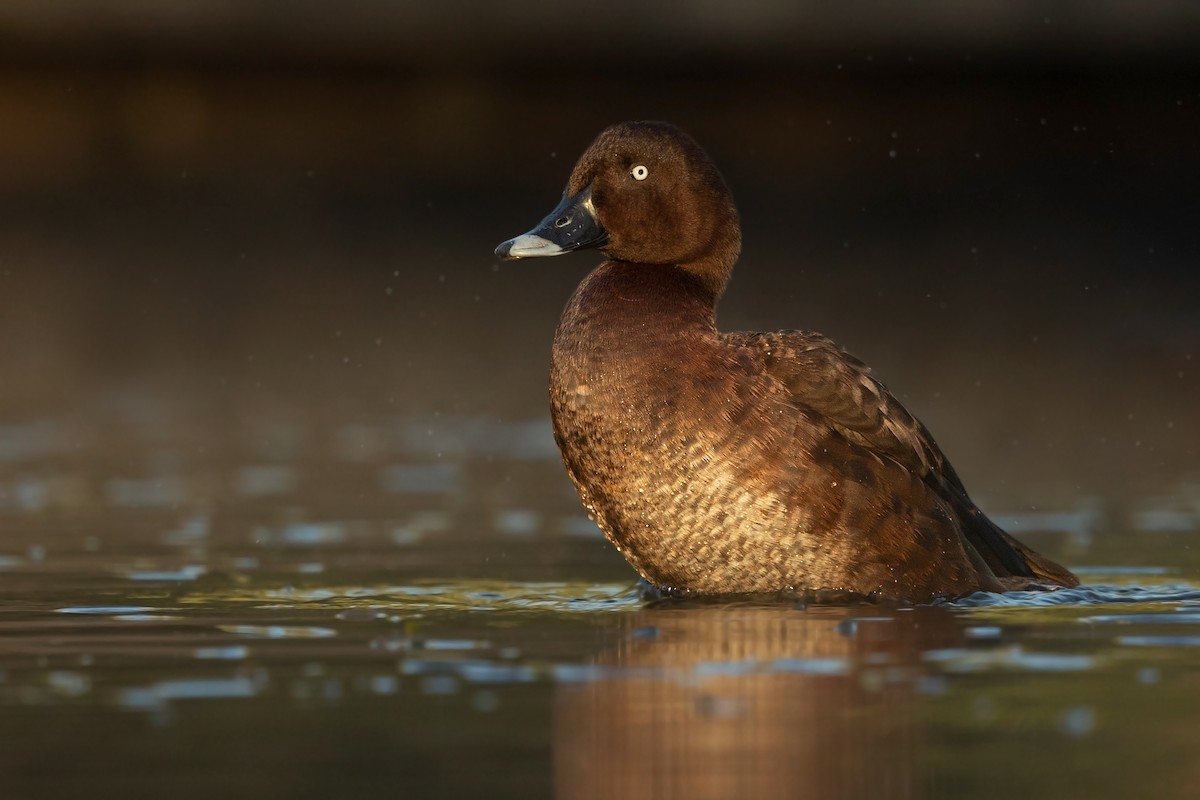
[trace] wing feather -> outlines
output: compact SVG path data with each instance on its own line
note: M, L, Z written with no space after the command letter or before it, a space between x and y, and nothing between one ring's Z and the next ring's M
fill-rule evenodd
M864 363L849 354L823 335L802 331L779 331L775 332L723 334L728 344L750 355L762 372L780 384L788 394L792 404L812 412L847 440L883 458L891 459L917 476L945 501L958 519L965 538L996 576L1046 579L1062 585L1074 585L1078 581L1066 570L1025 547L989 520L970 499L963 484L926 427L906 409Z
M750 349L761 358L762 369L785 387L794 403L818 414L847 439L880 455L888 457L923 477L936 474L961 490L962 484L925 426L910 414L864 363L847 353L825 336L805 331L780 331L763 333L727 333L730 344Z

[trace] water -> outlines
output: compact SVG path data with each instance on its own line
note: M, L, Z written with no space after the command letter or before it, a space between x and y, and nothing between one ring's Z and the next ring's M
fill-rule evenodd
M583 582L434 581L371 585L316 582L301 586L254 580L106 581L82 593L24 586L19 600L7 591L0 621L0 729L4 742L3 797L85 797L102 784L107 796L364 797L379 794L427 797L731 797L931 797L1192 796L1200 659L1200 585L1176 575L1165 583L1098 584L1037 598L975 598L950 606L908 609L717 605L645 607L628 584Z
M1083 498L1049 511L997 513L1038 547L1078 568L1085 586L1052 594L981 595L931 608L642 603L627 568L579 511L542 419L507 422L480 418L271 411L243 416L238 424L144 396L113 397L88 414L8 425L0 439L0 797L713 797L1192 797L1200 705L1200 567L1192 550L1196 516L1187 496L1124 505L1141 509L1117 525L1100 502ZM1139 524L1169 511L1172 525Z

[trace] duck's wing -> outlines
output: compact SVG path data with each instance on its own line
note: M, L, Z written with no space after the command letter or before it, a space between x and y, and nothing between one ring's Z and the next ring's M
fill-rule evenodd
M727 342L749 356L756 367L782 387L793 405L808 409L826 421L837 434L881 457L891 459L913 473L948 503L960 523L964 538L996 576L1042 579L1069 587L1079 583L1070 572L1026 547L989 520L970 499L963 484L925 426L909 412L875 376L866 365L820 334L801 331L781 331L777 332L724 334Z
M846 352L824 335L803 331L778 331L774 332L725 334L728 342L751 353L759 368L785 388L794 404L809 409L819 415L847 439L880 455L891 458L921 478L938 473L951 486L962 490L961 482L924 425L910 414L864 363Z

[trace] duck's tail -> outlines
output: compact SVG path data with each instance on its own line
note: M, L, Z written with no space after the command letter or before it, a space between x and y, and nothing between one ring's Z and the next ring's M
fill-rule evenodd
M1028 547L995 524L965 496L955 497L958 501L956 510L966 538L990 571L1007 589L1020 588L1017 584L1044 584L1050 587L1068 588L1080 585L1078 578L1066 568Z
M996 527L1011 548L1023 559L1035 578L1053 585L1068 588L1077 586L1081 583L1078 578L1066 568L1026 546L1018 540L1002 530Z

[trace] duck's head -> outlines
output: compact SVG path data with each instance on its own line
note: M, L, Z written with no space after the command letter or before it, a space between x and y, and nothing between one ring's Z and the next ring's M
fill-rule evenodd
M703 149L682 130L663 122L625 122L611 126L601 133L575 165L559 205L531 231L498 245L496 255L507 260L559 255L576 249L597 248L611 259L638 264L675 265L699 278L717 296L722 292L740 250L740 228L736 208L724 180Z

